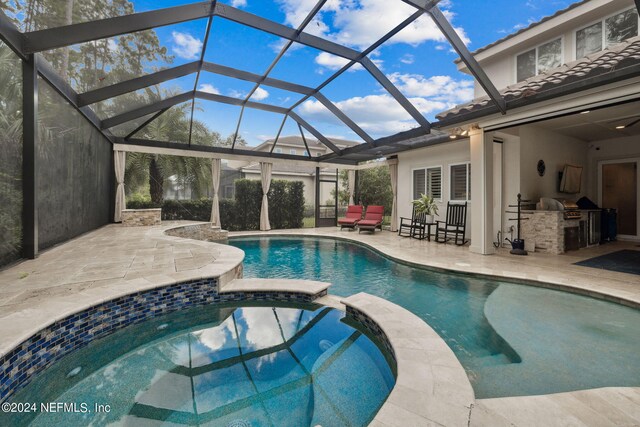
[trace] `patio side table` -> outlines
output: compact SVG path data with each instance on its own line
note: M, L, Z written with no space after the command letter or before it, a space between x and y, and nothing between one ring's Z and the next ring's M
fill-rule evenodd
M419 228L414 228L412 232L411 237L420 240L424 240L425 238L429 241L430 241L431 233L431 226L433 226L437 224L434 222L427 222L429 223L425 223L421 224L425 227L418 229Z

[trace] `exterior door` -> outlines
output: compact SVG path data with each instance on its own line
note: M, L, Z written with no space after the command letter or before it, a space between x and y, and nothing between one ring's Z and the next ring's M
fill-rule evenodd
M338 173L337 169L328 173L327 171L321 172L318 167L316 170L316 227L333 227L337 226L338 208Z
M638 160L632 160L630 161L608 162L601 163L601 183L600 187L601 193L601 207L606 208L615 208L617 211L617 228L618 236L635 238L638 237L638 200Z

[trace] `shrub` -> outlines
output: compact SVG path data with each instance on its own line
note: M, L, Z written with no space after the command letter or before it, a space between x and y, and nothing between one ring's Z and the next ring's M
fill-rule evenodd
M220 216L222 228L231 231L258 230L260 223L260 214L262 199L262 191L261 182L256 180L241 179L235 181L236 189L236 200L220 199ZM299 228L303 226L303 219L305 211L304 188L304 183L300 181L294 181L272 180L268 195L270 223L273 229L292 228ZM162 204L162 220L188 220L205 222L210 220L212 199L200 199L198 200L165 200ZM149 199L142 197L135 197L127 201L127 209L143 209L159 207Z

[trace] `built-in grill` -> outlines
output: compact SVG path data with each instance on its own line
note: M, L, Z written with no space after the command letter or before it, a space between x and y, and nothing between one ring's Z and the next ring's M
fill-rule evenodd
M541 198L538 209L556 211L563 211L564 220L581 219L582 215L576 202L571 200L563 199Z
M570 200L562 199L555 199L561 204L562 208L559 210L565 211L563 215L565 220L577 219L581 219L582 215L580 211L576 202Z

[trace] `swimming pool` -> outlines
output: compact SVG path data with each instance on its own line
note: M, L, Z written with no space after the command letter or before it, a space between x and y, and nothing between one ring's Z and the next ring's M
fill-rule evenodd
M327 238L271 237L232 238L229 243L245 251L244 277L295 278L332 282L331 294L344 296L365 292L382 297L412 311L438 332L452 349L465 368L478 398L543 394L609 386L640 386L640 334L636 331L640 321L640 311L619 305L570 293L459 274L437 272L401 264L361 245Z
M339 310L316 305L264 305L245 303L241 306L217 305L189 309L158 317L121 330L65 357L39 375L28 385L11 398L11 402L38 402L37 411L30 413L0 414L0 425L62 426L107 425L207 425L238 426L367 425L384 402L396 382L391 360L363 331ZM43 412L40 402L59 402L70 405L54 412Z

